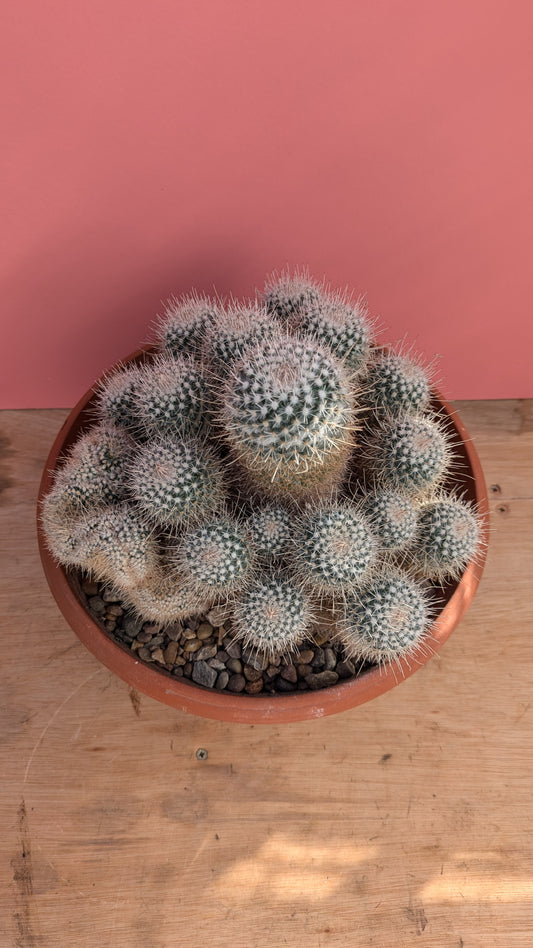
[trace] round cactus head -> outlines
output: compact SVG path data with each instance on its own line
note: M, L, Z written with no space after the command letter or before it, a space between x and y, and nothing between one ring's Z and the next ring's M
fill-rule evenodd
M166 305L163 315L158 318L155 331L158 344L160 348L174 355L188 355L199 356L206 332L211 325L219 319L222 308L219 303L204 295L195 293L178 298L172 297Z
M398 353L381 351L375 354L368 369L366 381L367 385L366 397L374 412L385 412L395 416L410 411L417 412L427 410L431 397L431 392L428 375L421 365L413 359Z
M298 323L298 331L312 336L320 343L327 347L353 371L357 372L364 368L370 352L371 332L366 306L363 300L352 303L342 298L333 297L308 308L301 316Z
M229 516L220 516L184 533L179 540L175 549L171 555L171 561L187 583L201 592L214 592L228 596L241 587L250 580L253 567L253 553L248 530L245 526Z
M190 357L170 356L159 356L140 370L138 383L132 405L132 410L136 418L137 425L144 431L146 438L169 435L188 435L198 433L203 422L205 383L198 365Z
M128 479L129 487L142 515L150 522L163 527L177 527L207 519L219 508L224 499L224 487L220 463L212 450L202 442L168 437L156 439L140 447L131 460Z
M288 326L297 324L300 317L312 307L317 307L323 299L323 290L310 276L307 270L296 270L292 273L287 269L280 274L273 273L266 283L263 294L263 300L268 311L277 317Z
M89 550L83 528L84 515L77 514L73 511L69 490L56 484L43 499L40 510L40 521L48 548L58 563L67 567L89 568L88 557Z
M383 550L391 552L402 552L408 549L413 543L417 529L417 509L411 495L407 492L394 489L383 489L369 492L364 499L364 509L372 525L373 529L379 538Z
M407 575L395 571L385 572L360 591L347 605L347 615L340 634L347 658L381 664L395 659L415 657L417 652L424 647L424 639L431 623L431 611L427 595L422 586Z
M452 496L444 496L422 506L418 523L418 538L415 556L424 576L441 582L447 578L458 579L470 561L474 559L479 549L481 534L479 518L471 505Z
M342 504L330 503L309 509L301 518L297 532L294 557L297 575L303 586L320 594L342 596L368 579L376 563L378 552L378 545L368 521L358 508Z
M396 418L389 415L382 419L365 444L368 473L373 476L381 488L404 489L411 492L420 492L429 491L442 481L448 469L451 458L451 454L446 434L439 422L430 417L419 414L405 414Z
M137 428L137 423L133 407L141 376L141 368L133 363L132 365L121 365L106 376L97 390L96 401L96 413L101 422L127 428L131 434L135 435Z
M308 634L312 620L312 612L309 597L294 582L280 575L268 573L257 577L255 582L236 598L233 617L233 631L236 638L242 640L246 646L271 659L290 655Z
M275 330L274 326L267 312L257 306L250 304L242 306L235 304L224 311L215 323L210 326L206 334L204 349L204 353L216 376L225 375L232 364L241 357L248 347L261 340L271 338Z
M281 333L275 339L264 341L252 349L236 364L224 390L220 419L229 443L242 466L263 490L272 493L296 495L318 488L329 494L334 479L344 472L354 425L354 401L349 379L343 367L334 357L311 340L301 341Z
M291 551L294 540L294 519L286 508L278 505L260 505L252 514L249 520L249 527L254 547L258 555L266 561L273 561L286 555Z

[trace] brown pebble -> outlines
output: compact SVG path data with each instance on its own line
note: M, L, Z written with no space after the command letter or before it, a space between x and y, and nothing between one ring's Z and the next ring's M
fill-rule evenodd
M331 629L325 628L317 628L313 630L312 638L318 646L322 646L326 642L329 640L331 633Z
M186 663L186 659L182 656L178 655L174 661L174 665L177 666L184 666Z
M195 638L186 642L184 646L184 651L187 653L193 653L197 651L201 648L201 641Z
M122 607L116 603L111 603L107 608L107 615L118 616L122 616L124 611Z
M306 649L301 651L296 655L295 662L298 664L306 665L311 663L314 657L314 651L310 649Z
M262 678L262 671L255 669L249 665L245 664L243 669L244 675L249 682L255 682Z
M139 648L137 653L138 657L144 661L152 661L152 654L149 649L144 646Z
M240 659L242 652L242 647L240 641L228 639L227 637L224 641L224 648L228 655L232 658Z
M184 641L192 640L197 638L195 631L189 628L185 628L182 632L181 639Z
M214 628L218 628L223 625L226 619L230 617L232 610L232 608L225 605L215 607L207 614L206 619Z
M333 649L328 647L324 649L324 666L325 670L334 670L336 666L337 662L337 657Z
M232 673L240 675L243 669L242 662L237 658L230 658L226 663L227 669Z
M143 631L149 632L151 636L155 635L159 632L161 627L156 623L146 622L143 627Z
M262 691L263 687L263 681L262 676L257 679L252 681L248 681L245 686L245 690L249 695L258 694Z
M280 673L281 677L285 680L296 684L297 678L297 671L294 665L290 664L282 666Z
M180 640L183 630L182 624L176 624L176 625L166 628L166 635L169 640L178 642Z
M196 632L196 637L202 641L210 638L214 631L212 625L208 623L201 623Z
M266 670L265 674L270 678L274 677L279 674L279 666L271 664Z
M163 652L160 647L156 647L151 653L152 659L153 661L157 661L159 663L164 664L165 660Z
M301 664L297 666L298 675L304 679L308 676L307 675L311 674L313 670L311 664Z
M142 631L138 633L137 637L137 641L138 641L144 644L150 641L152 637L152 635L150 632L143 629Z
M183 668L175 665L172 671L173 674L177 677L183 677Z
M178 648L177 642L171 641L164 650L164 654L165 662L172 665L175 661L177 656Z
M82 589L84 593L88 596L94 596L98 595L98 590L99 588L97 583L87 579L82 582Z
M114 617L112 619L108 619L105 623L105 628L107 632L112 632L115 630L116 626L116 621Z
M338 680L339 677L337 673L331 670L326 670L316 674L310 674L305 680L311 690L316 690L334 685Z
M346 678L350 677L355 674L355 667L351 660L347 659L346 660L339 662L336 667L336 670L340 678Z
M192 662L189 661L184 664L183 668L183 672L186 677L190 677L192 672L192 668L193 668Z
M227 686L228 690L234 693L239 693L243 691L245 687L246 683L245 679L242 675L238 674L233 674L229 679Z
M204 644L198 651L195 657L196 660L207 660L212 658L216 655L217 651L217 644Z

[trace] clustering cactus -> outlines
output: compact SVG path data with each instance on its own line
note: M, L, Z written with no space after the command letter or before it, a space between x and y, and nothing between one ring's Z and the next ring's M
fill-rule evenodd
M480 543L480 525L475 512L470 505L453 496L442 496L422 506L418 522L418 541L416 549L416 559L424 576L440 582L448 578L457 579L475 556Z
M368 366L366 382L366 400L370 408L377 413L384 412L396 417L406 412L412 411L417 412L426 410L430 405L431 392L428 375L417 361L402 354L391 351L378 351Z
M167 437L154 440L139 447L130 462L128 484L132 496L146 520L162 527L176 527L203 520L219 507L224 497L224 488L221 468L213 450L199 441Z
M223 596L229 596L250 581L254 562L254 550L245 525L234 518L227 516L219 516L193 529L187 530L180 539L170 558L177 570L191 587L197 589L200 595L216 592Z
M157 343L162 350L175 355L191 355L199 357L206 332L211 325L217 321L223 311L221 304L204 295L194 292L177 299L173 297L168 301L163 314L157 321L155 331Z
M358 593L348 604L345 621L340 635L348 658L380 664L396 659L414 657L417 650L422 646L431 622L431 611L427 595L421 585L407 575L393 571L386 571Z
M280 655L289 656L309 633L313 617L311 601L309 597L295 582L280 575L267 573L256 577L255 582L236 599L234 611L234 627L235 637L243 641L245 645L272 659Z
M444 423L432 412L429 378L414 359L375 346L366 303L314 281L305 271L286 272L270 278L260 301L228 304L195 293L169 302L155 329L156 345L132 364L118 366L98 386L93 405L98 422L83 433L60 466L40 512L44 533L55 558L68 569L80 568L120 593L124 606L148 622L163 626L200 616L213 606L234 610L228 626L244 646L268 658L290 657L299 645L313 642L314 616L325 609L341 631L346 657L361 663L415 656L428 646L431 615L427 587L458 578L480 549L481 533L476 511L445 490L453 455Z
M223 431L235 457L254 482L267 493L305 496L306 492L330 492L332 485L337 486L345 471L355 425L355 408L349 375L341 363L311 340L303 341L280 332L275 338L263 342L254 347L236 364L224 390L220 418Z
M336 503L330 503L311 508L298 523L294 556L296 573L303 587L322 595L343 596L367 580L378 558L378 544L367 520L357 507Z

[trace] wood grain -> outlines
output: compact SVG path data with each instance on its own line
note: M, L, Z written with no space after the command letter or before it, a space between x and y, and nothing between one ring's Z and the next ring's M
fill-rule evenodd
M459 410L478 447L492 495L492 532L486 573L470 611L439 655L397 689L367 705L330 718L276 727L233 725L183 715L134 692L95 661L66 626L42 577L35 537L35 498L45 457L66 411L4 411L0 416L0 472L2 664L0 945L21 948L123 948L286 946L375 948L529 948L533 942L532 804L531 797L533 498L533 404L509 401L459 403ZM209 751L205 762L195 758L199 746Z

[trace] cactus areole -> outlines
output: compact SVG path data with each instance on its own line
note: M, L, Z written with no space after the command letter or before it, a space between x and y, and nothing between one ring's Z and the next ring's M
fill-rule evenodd
M107 372L71 411L52 448L41 479L38 509L39 544L45 574L64 617L95 656L130 685L168 705L203 716L236 722L273 723L308 719L350 709L390 689L427 662L451 634L471 602L484 568L489 509L483 474L474 446L454 410L439 394L420 361L376 344L366 302L311 279L305 270L271 276L255 300L229 303L194 293L170 300L155 326L154 341ZM97 615L84 590L90 589L102 612Z

